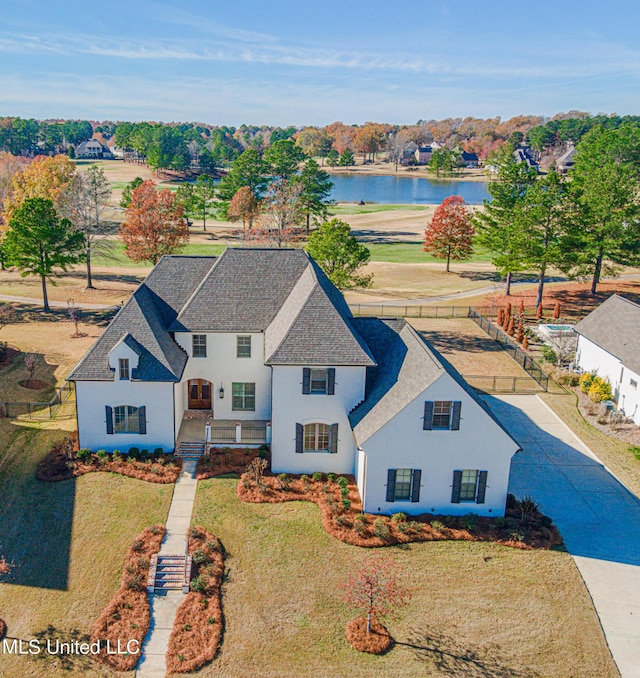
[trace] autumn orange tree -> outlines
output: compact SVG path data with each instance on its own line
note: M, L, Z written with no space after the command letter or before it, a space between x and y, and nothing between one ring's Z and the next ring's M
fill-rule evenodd
M471 222L469 213L463 198L459 196L448 196L436 209L432 219L425 231L425 239L423 245L423 249L437 258L446 260L446 271L450 272L450 260L462 261L469 259L473 252L473 246L474 228Z
M183 214L183 207L179 205L173 193L168 188L158 192L153 181L147 180L133 190L131 203L126 209L126 221L120 225L119 234L125 246L125 253L134 262L148 261L155 265L162 256L180 251L189 240L189 234Z
M231 201L227 210L227 216L228 220L234 222L239 221L243 221L243 239L247 237L247 230L251 231L253 227L253 220L260 215L260 202L255 196L252 190L248 186L244 186L237 190Z

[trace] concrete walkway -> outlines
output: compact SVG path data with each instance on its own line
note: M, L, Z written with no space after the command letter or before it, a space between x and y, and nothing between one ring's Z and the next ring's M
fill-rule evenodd
M150 595L151 613L150 628L142 647L142 656L135 676L141 678L164 678L166 674L166 652L177 609L184 599L184 594L180 591L169 591L164 593ZM197 484L195 476L196 461L184 461L181 474L175 486L166 525L166 531L159 554L185 554L187 533L189 528Z
M486 397L486 402L524 449L513 459L509 490L518 498L528 493L541 503L542 511L554 519L591 595L613 657L623 678L640 678L640 500L623 486L605 467L597 457L555 414L539 397L523 396Z

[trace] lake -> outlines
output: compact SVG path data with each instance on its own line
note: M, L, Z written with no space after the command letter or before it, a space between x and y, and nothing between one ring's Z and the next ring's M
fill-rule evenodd
M476 205L481 204L484 199L490 199L486 183L451 179L434 181L418 177L367 175L338 175L332 174L331 179L335 185L330 197L337 202L359 202L389 204L438 204L449 195L460 195L469 204Z

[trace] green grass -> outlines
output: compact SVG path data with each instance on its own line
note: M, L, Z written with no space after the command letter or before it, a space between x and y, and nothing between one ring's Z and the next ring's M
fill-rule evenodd
M221 653L202 673L203 678L218 676L352 676L356 678L478 675L478 664L484 666L482 676L617 676L588 594L568 553L549 551L521 551L491 544L460 542L438 542L386 548L383 554L392 556L408 576L413 601L387 624L396 642L395 648L381 658L355 652L343 636L346 622L357 615L343 603L343 586L349 572L361 562L381 551L349 546L329 536L321 525L319 507L310 503L250 504L240 502L235 495L236 479L212 479L199 482L192 524L204 527L220 538L225 548L227 576L223 596L225 632Z
M121 267L127 268L145 266L151 267L151 263L136 263L131 261L124 252L124 245L119 241L111 241L109 254L94 256L93 261L94 266ZM217 244L195 244L187 244L184 249L180 251L180 254L189 255L197 255L216 256L222 253L225 249L225 245Z
M70 428L74 421L36 425L4 419L0 423L0 549L15 566L6 583L0 584L0 615L8 623L8 636L29 639L41 635L67 640L77 633L80 638L85 636L119 585L125 553L135 536L146 526L165 522L173 486L154 485L108 473L95 473L73 480L54 483L41 483L35 479L35 468L50 446L65 433L56 429L62 424ZM72 658L67 661L0 654L0 674L14 677L36 675L44 677L79 675L103 676L105 672L86 658Z
M423 249L422 243L410 242L405 243L366 243L371 255L370 260L374 262L401 263L442 263L443 261L425 253ZM485 263L491 261L491 254L485 249L477 246L473 255L469 261L475 263Z
M401 210L422 211L429 209L429 207L424 205L404 204L370 204L362 205L346 203L340 203L331 208L332 213L337 216L344 215L364 214L382 212Z

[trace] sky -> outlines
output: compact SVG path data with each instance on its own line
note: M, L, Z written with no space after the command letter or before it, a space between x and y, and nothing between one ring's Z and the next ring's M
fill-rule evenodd
M470 116L507 118L520 114L552 115L574 109L597 113L640 114L640 49L637 38L640 4L632 0L541 0L534 4L510 0L345 0L297 1L139 0L99 2L92 0L2 0L0 18L0 116L110 120L200 121L217 125L326 125L336 120L355 125L368 121L411 124L421 119Z

